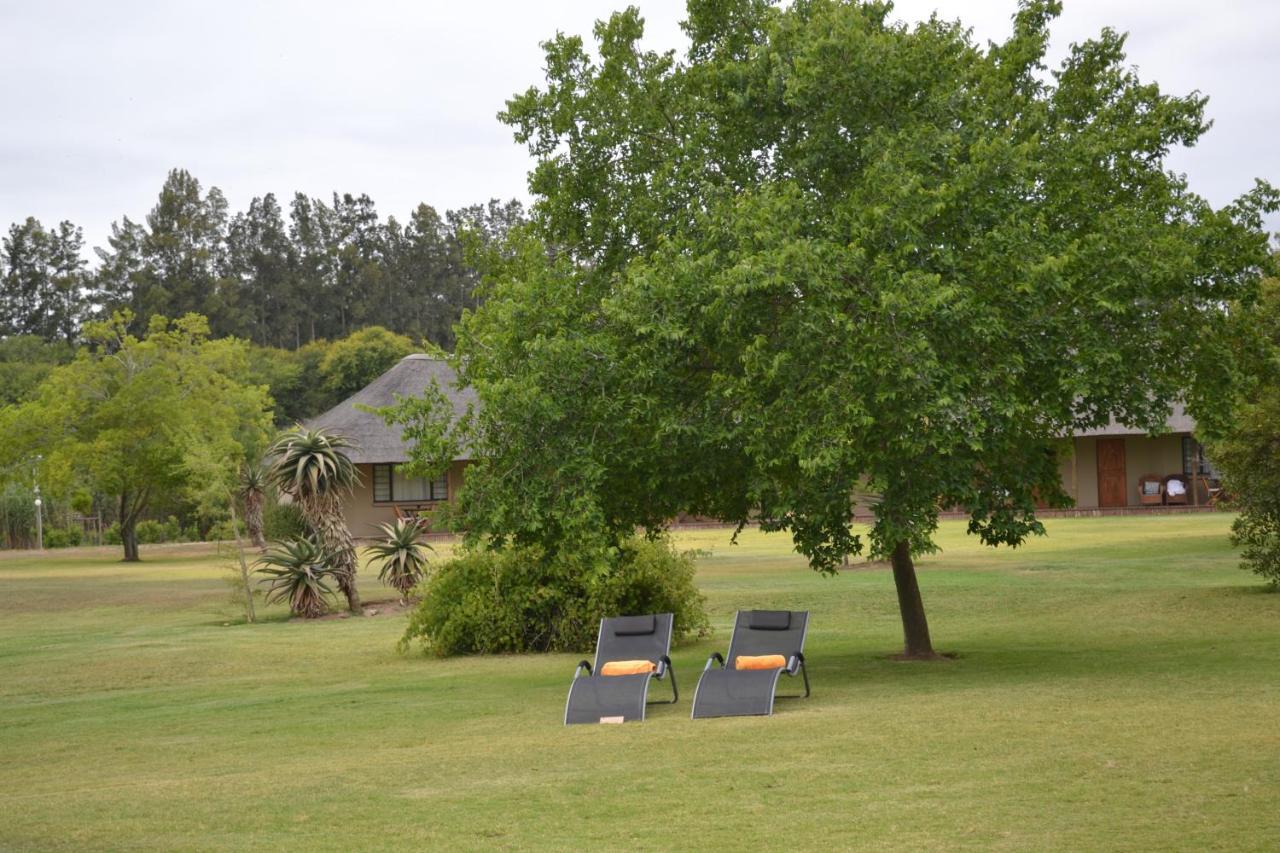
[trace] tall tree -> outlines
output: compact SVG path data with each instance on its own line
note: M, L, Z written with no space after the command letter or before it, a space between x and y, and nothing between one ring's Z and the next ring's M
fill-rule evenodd
M343 301L337 294L338 287L337 227L332 210L321 201L299 193L294 196L291 206L290 236L298 259L298 288L308 296L306 310L295 318L295 347L331 335L327 325L337 313L332 308Z
M511 99L502 117L536 158L534 224L488 255L485 303L463 322L456 364L483 404L464 501L472 534L557 545L577 536L620 538L640 525L654 530L682 510L789 532L814 569L833 573L847 554L891 558L908 657L935 655L912 558L931 549L940 507L963 508L984 543L1014 545L1042 531L1036 499L1065 504L1054 453L1063 436L1119 419L1154 431L1215 350L1202 345L1222 323L1221 304L1253 289L1267 254L1259 210L1275 208L1276 194L1265 185L1223 210L1214 210L1164 165L1170 148L1191 145L1207 130L1203 98L1168 96L1126 66L1122 36L1109 30L1076 45L1051 75L1043 62L1056 0L1024 0L1008 41L980 47L961 24L934 19L914 26L892 22L888 3L805 0L780 9L760 0L690 0L685 58L641 50L643 23L633 8L597 25L598 58L578 38L560 35L545 44L547 83ZM868 537L852 527L853 499L864 493L874 516Z
M239 309L237 326L240 334L260 344L298 347L300 343L296 316L305 309L307 298L298 288L299 276L297 254L290 240L279 204L272 193L254 199L246 212L237 214L231 220L227 236L227 266L237 291L236 304Z
M82 323L86 320L90 305L90 279L84 254L83 230L64 220L49 236L49 262L51 278L46 314L46 331L43 336L47 340L58 338L72 345L77 339Z
M0 278L0 330L8 334L37 336L47 341L60 340L73 343L87 309L87 280L82 231L68 221L61 222L55 230L47 230L37 219L29 217L23 223L12 225L2 244L6 271Z

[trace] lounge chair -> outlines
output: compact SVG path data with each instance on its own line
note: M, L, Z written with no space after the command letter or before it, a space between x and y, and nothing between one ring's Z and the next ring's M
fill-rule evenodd
M738 611L727 657L714 653L708 660L695 691L692 712L693 719L723 716L772 714L778 681L781 675L803 676L805 698L811 695L803 651L808 613L804 611Z
M670 678L673 698L653 704L675 703L678 699L678 690L669 655L674 615L664 614L607 618L601 621L594 664L584 660L578 664L566 703L565 724L624 722L644 719L649 682L653 679Z

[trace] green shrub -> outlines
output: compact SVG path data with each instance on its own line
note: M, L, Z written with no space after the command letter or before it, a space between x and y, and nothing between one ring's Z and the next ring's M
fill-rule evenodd
M310 532L299 505L295 503L282 504L269 500L264 503L264 537L269 540L289 540L307 537Z
M469 550L433 569L418 590L423 595L398 646L404 651L416 642L439 656L480 653L587 650L593 646L601 617L660 612L675 613L673 637L677 642L690 635L704 636L709 630L703 598L694 585L694 554L676 551L669 540L648 541L636 538L605 554L584 555L562 552L551 558L537 547L507 547L495 550Z
M234 528L230 519L224 519L211 526L205 537L205 541L229 542L235 540L237 530L242 541L247 539L247 532L243 522L238 520Z
M136 526L136 534L139 544L154 544L181 541L183 537L180 525L176 517L171 516L163 522L149 519L138 522Z
M82 544L83 538L83 530L76 525L63 528L49 528L44 531L44 547L49 548L55 548L76 547Z
M103 531L103 540L105 544L112 545L122 545L122 538L120 526L118 522L114 522Z

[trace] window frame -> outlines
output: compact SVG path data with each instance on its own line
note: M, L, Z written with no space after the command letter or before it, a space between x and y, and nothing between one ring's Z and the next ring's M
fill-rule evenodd
M447 471L438 478L426 481L427 485L428 497L424 498L397 499L395 495L395 473L398 463L372 463L371 493L374 505L441 503L449 501L449 479ZM385 472L385 490L388 497L380 498L379 478L380 469ZM436 486L442 486L443 497L437 497Z

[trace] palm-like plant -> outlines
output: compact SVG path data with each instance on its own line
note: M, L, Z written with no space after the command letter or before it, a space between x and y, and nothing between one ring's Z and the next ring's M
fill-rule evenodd
M276 543L275 547L255 562L255 571L268 577L269 581L266 599L268 603L287 601L292 614L306 618L315 618L328 612L328 598L333 592L326 582L326 576L334 574L333 568L328 564L324 548L317 541L306 539L295 539Z
M357 558L351 535L342 513L341 499L359 483L359 472L344 451L354 445L345 437L299 426L282 434L273 444L269 452L273 461L267 472L267 483L297 500L307 521L327 554L335 577L352 613L361 613L359 596L356 587Z
M260 550L267 548L264 533L263 509L266 487L266 474L262 467L256 464L246 464L241 468L239 482L239 493L244 503L245 511L245 524L253 545Z
M399 592L405 598L423 576L427 565L427 551L433 551L430 545L422 540L423 526L421 520L398 520L380 525L383 538L369 547L374 563L380 563L379 579Z

